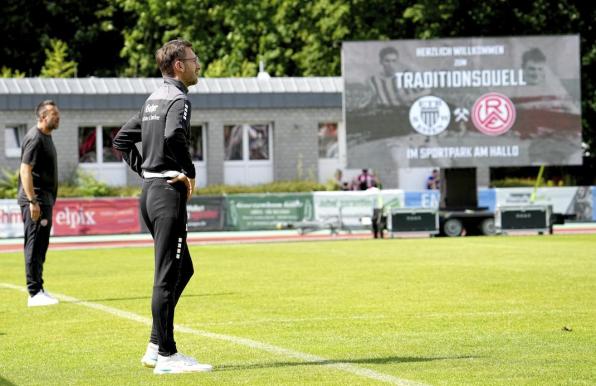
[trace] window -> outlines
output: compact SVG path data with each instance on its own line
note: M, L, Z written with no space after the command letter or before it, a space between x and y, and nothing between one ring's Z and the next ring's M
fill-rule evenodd
M318 136L319 158L329 159L332 158L338 158L338 123L320 123L318 130Z
M197 126L191 126L190 150L189 150L193 161L200 161L198 162L204 161L204 150L203 146L204 136L204 125L199 125Z
M225 153L224 158L226 161L243 160L243 125L236 125L234 126L224 126L224 145Z
M121 153L113 148L113 140L116 135L120 129L120 127L102 127L102 136L103 162L121 162L123 158Z
M5 153L6 157L20 157L21 151L21 147L23 139L27 131L27 126L23 124L14 125L6 126L4 133Z
M96 135L96 127L79 127L79 163L93 163L97 162Z
M269 160L271 143L270 132L270 126L266 124L261 124L253 125L244 124L240 125L228 125L224 126L224 152L226 161L238 161L247 159L251 161L264 160Z
M267 125L256 125L254 126L249 126L248 130L249 160L269 160L269 131Z
M92 126L88 127L79 127L79 163L118 163L122 161L122 155L112 147L113 139L121 127L105 126Z

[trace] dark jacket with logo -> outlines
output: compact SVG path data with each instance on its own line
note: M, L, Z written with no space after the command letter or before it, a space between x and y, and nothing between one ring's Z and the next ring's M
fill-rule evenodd
M148 98L137 115L133 116L121 129L114 139L113 144L114 148L122 152L125 160L133 170L142 176L142 171L162 173L168 171L180 171L190 178L195 178L195 170L189 150L190 132L191 105L187 95L188 90L181 81L171 78L164 78L164 84ZM136 145L141 142L141 153Z

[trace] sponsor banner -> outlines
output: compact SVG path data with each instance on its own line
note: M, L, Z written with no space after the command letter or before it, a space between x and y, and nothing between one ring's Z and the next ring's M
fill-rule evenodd
M494 212L496 209L496 193L497 189L492 188L490 189L478 189L478 207L485 207L489 210Z
M396 208L400 208L404 206L405 196L403 190L382 190L378 191L370 190L368 191L313 192L314 208L315 220L325 222L341 220L343 225L354 227L362 226L362 218L371 218L373 209L378 204L379 194L382 200L382 205Z
M581 164L580 66L579 35L561 36L471 38L354 42L344 42L342 49L344 92L344 109L347 137L348 168L368 168L391 171L396 167L446 167L548 165Z
M594 216L593 211L593 195L590 193L591 187L555 187L549 188L537 188L535 202L531 203L533 188L502 188L496 189L496 201L497 207L504 206L508 206L529 205L533 204L538 205L552 205L553 213L558 213L571 215L575 215L575 220L580 221L592 221Z
M226 197L226 227L236 230L271 229L275 229L286 224L298 222L305 220L312 220L313 216L313 198L311 193L291 193L289 194L245 194L231 195Z
M440 192L437 190L427 190L423 191L405 191L405 208L439 208L440 202ZM487 208L490 211L494 211L496 206L496 189L478 189L478 206Z
M224 212L224 197L220 196L215 196L211 197L205 196L193 196L187 206L188 219L187 222L187 228L189 232L202 231L207 231L224 230Z
M140 233L139 210L138 198L94 198L92 199L58 199L53 211L53 219L52 236L80 235L119 234L136 233Z
M0 199L0 238L8 238L23 237L24 231L21 211L16 199Z
M423 191L405 191L405 203L404 207L409 208L438 208L440 204L440 190L427 190Z

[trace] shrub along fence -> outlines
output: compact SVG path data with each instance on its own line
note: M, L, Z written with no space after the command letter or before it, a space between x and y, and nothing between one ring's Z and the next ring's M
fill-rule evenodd
M301 193L272 193L195 196L187 203L189 232L235 230L263 230L283 228L305 222L340 221L351 228L360 226L362 217L371 216L373 207L379 202L379 194L382 204L397 208L438 208L439 193L434 191L383 190L379 193L372 191L332 191ZM59 198L54 209L53 236L147 233L140 215L138 198L102 198ZM562 187L538 188L534 204L552 205L554 213L573 214L577 221L596 221L596 187ZM492 210L501 206L530 204L533 188L498 188L494 189L480 189L478 193L479 205ZM20 209L15 199L1 199L0 204L0 238L22 237L23 229Z

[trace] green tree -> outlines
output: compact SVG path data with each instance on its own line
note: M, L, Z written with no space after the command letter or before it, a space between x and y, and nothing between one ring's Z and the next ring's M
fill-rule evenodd
M0 35L3 39L0 48L0 67L5 66L22 72L29 76L38 76L45 61L44 49L48 47L52 37L68 43L70 58L78 63L77 70L79 76L117 76L124 65L124 60L118 55L123 46L122 28L128 23L135 21L119 7L112 5L113 0L2 0L0 4L0 13L2 20L0 24Z
M0 68L0 78L22 78L26 75L24 73L18 70L14 70L5 66L4 66Z
M46 61L42 68L40 76L45 77L64 78L76 76L77 62L67 60L67 54L68 48L67 44L60 40L56 39L52 39L50 42L51 49L45 49Z
M197 53L204 64L215 60L216 47L222 46L222 42L226 39L225 32L222 28L221 21L213 17L218 1L212 0L198 0L194 1L178 0L148 0L144 1L132 0L113 0L115 5L128 15L131 22L121 30L125 40L120 54L127 60L128 64L123 73L128 76L158 76L159 74L155 64L154 53L164 42L180 37L190 40L195 45Z

